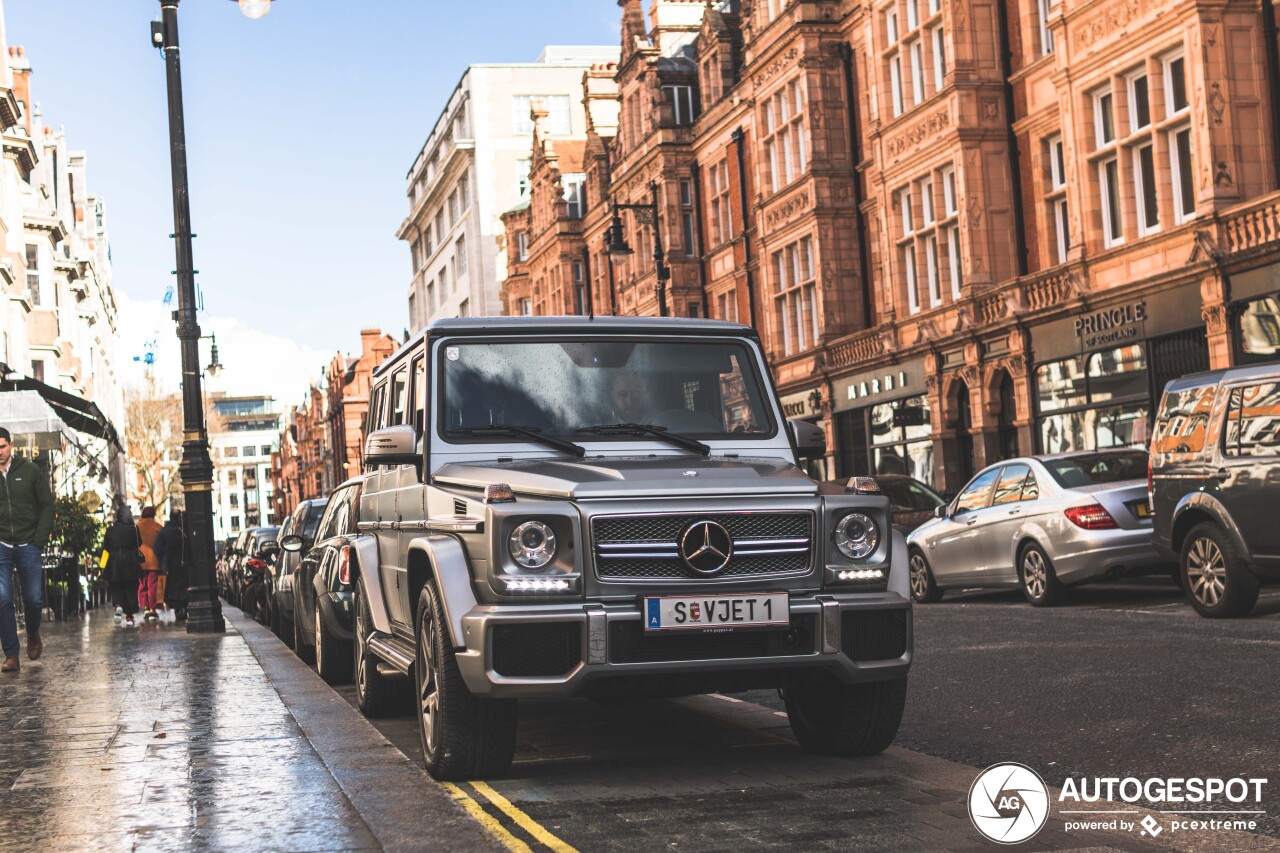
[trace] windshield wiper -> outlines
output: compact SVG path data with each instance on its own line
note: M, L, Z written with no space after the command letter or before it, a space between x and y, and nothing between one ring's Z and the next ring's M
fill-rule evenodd
M659 426L634 423L616 423L582 427L575 430L576 433L587 433L601 435L647 435L662 439L680 447L697 452L704 456L709 456L711 452L710 446L692 438L670 432L667 428Z
M579 457L584 457L586 453L585 449L576 443L549 435L544 435L539 428L535 427L508 425L491 425L485 426L452 428L447 430L446 434L473 435L479 436L490 435L496 435L521 436L550 447L567 452Z

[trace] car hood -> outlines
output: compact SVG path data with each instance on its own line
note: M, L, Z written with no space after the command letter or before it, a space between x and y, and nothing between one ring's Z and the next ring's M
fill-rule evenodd
M729 494L740 495L813 495L817 493L817 484L791 463L775 458L744 458L668 456L658 457L645 456L572 460L553 458L528 459L489 463L471 462L450 463L441 467L432 478L435 483L477 488L496 483L507 483L515 493L531 496L576 499L615 497L674 497Z

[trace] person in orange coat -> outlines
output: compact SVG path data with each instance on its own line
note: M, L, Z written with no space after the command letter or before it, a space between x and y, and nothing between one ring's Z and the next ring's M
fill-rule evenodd
M139 581L139 604L144 612L144 619L157 619L156 608L159 602L159 586L160 562L155 550L155 544L162 527L156 519L156 510L152 505L143 509L141 518L136 525L142 542L140 549L143 558L141 579Z

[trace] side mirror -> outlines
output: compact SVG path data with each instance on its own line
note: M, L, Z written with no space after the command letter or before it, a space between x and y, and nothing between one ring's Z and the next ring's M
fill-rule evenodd
M824 430L820 427L807 421L791 419L787 421L788 428L794 441L798 457L802 459L813 459L825 456L826 450L826 439Z
M302 551L304 545L302 537L297 535L290 535L285 537L280 541L280 545L285 551L293 553Z
M944 519L948 517L948 506L945 504L935 506L934 514L935 518Z
M404 465L417 463L421 458L416 450L417 436L413 427L408 425L395 425L376 430L367 437L365 449L365 462L369 465Z

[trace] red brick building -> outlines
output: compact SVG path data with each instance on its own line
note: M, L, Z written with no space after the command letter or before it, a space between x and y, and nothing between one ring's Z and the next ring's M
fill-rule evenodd
M958 488L978 466L1015 453L1144 444L1163 383L1191 371L1278 356L1280 331L1280 64L1273 23L1256 3L1205 4L1186 0L1018 0L982 5L963 0L899 0L866 5L845 0L649 0L621 0L621 62L583 75L589 123L580 166L550 159L533 179L528 208L507 214L508 242L524 239L530 251L508 280L508 311L579 314L588 300L598 313L659 314L652 228L636 211L623 212L624 234L634 253L620 266L609 265L604 242L614 203L641 204L657 182L658 229L670 274L663 307L669 315L735 319L760 329L788 415L821 421L830 437L824 476L902 470L944 489ZM584 204L571 210L556 179L568 168L582 168ZM577 298L571 261L581 255L590 297Z
M272 459L276 519L282 519L294 510L300 501L326 496L338 485L361 471L366 417L372 371L398 347L395 339L377 329L363 329L361 333L361 353L357 356L336 355L327 367L322 382L311 387L303 404L293 407L286 418L280 441L280 450Z

